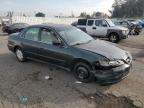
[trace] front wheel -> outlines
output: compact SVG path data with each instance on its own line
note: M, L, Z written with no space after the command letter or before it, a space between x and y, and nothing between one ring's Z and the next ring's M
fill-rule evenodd
M23 62L27 59L25 57L22 50L20 49L22 48L16 48L15 52L16 58L17 56L18 61Z
M76 79L82 82L86 83L90 82L94 80L94 75L91 71L90 66L85 63L77 63L74 67L73 71L74 73L74 77L75 75Z
M118 36L118 35L113 33L113 35L112 33L109 37L109 41L115 43L119 42L120 40Z

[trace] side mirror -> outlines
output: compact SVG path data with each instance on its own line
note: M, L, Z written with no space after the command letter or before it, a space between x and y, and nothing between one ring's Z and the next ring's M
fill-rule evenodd
M57 40L58 41L53 41L53 45L57 46L61 46L63 44L61 42Z

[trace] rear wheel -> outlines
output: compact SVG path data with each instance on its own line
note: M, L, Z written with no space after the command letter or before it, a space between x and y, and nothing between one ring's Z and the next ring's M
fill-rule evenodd
M87 83L93 81L95 77L94 76L94 75L91 71L90 66L85 63L78 63L74 66L73 71L75 76L77 80L78 80L82 82Z
M111 42L116 43L120 41L120 40L117 34L113 33L111 35L110 33L109 40Z
M27 59L25 57L22 50L21 51L21 47L20 49L19 47L15 49L15 54L18 60L18 61L23 62Z

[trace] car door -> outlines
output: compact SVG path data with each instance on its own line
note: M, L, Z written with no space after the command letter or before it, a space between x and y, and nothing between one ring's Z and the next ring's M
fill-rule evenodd
M23 48L24 52L26 55L27 56L31 58L39 59L40 58L39 51L40 43L39 42L39 38L40 28L38 27L31 27L27 29L21 37L21 44Z
M94 27L94 20L93 19L89 19L88 21L87 19L87 23L86 30L88 34L93 36L94 34L94 29L96 29L96 27Z
M93 26L97 28L95 29L93 29L94 35L99 36L97 37L102 37L103 38L107 36L108 23L104 20L102 19L99 19L95 20L95 25Z
M68 50L64 45L62 41L58 36L55 31L49 28L41 28L40 37L41 47L39 52L41 56L41 59L47 62L51 62L50 63L65 67L66 67L66 62L69 58L69 54Z

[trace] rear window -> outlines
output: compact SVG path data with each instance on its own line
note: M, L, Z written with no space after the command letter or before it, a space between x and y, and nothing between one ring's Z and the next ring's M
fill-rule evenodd
M87 21L87 19L79 19L78 21L78 25L86 25Z

